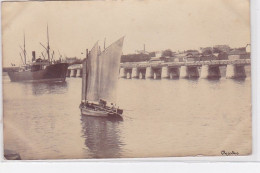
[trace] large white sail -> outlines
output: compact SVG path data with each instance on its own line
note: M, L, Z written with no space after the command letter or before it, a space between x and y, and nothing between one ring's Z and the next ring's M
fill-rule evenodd
M92 101L98 101L99 99L99 55L98 57L99 49L98 44L97 42L89 53L88 59L87 62L88 72L87 87L86 96L87 100Z
M99 57L99 98L111 102L115 102L116 100L116 94L118 79L120 64L120 59L121 59L124 36L117 41L112 44L108 47L102 52L101 53Z

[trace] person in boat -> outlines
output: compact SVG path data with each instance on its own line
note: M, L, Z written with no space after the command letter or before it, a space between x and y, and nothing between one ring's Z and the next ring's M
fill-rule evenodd
M85 105L83 104L85 104L82 100L80 106L80 107L84 107Z
M80 107L87 107L88 105L88 100L87 102L83 102L83 100L80 105Z
M112 108L111 107L112 111L116 111L116 105L112 103L111 102Z
M104 100L100 99L99 102L100 106L105 107L106 107L107 102Z
M88 108L89 107L93 109L95 109L95 107L93 103L89 103L91 104L88 104Z
M85 107L88 107L89 105L87 100L84 104Z

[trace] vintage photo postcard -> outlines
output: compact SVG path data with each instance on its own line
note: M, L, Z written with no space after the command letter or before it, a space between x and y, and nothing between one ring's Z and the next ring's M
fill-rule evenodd
M250 38L250 0L169 0L161 1L149 0L135 1L52 1L2 2L2 52L3 124L4 157L8 160L83 159L108 158L139 158L201 156L219 156L223 157L252 155L251 77Z

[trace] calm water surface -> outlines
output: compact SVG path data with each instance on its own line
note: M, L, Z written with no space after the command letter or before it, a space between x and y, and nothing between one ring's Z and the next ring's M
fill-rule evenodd
M97 118L82 116L78 107L81 99L81 78L67 78L65 83L11 83L8 76L3 76L4 100L4 148L14 150L20 153L22 159L42 159L83 158L148 157L173 156L196 155L221 155L222 150L239 152L241 155L251 153L251 86L250 77L243 80L234 80L222 78L218 80L197 79L193 80L180 79L174 80L158 80L120 79L118 90L118 105L124 109L124 121L115 121Z

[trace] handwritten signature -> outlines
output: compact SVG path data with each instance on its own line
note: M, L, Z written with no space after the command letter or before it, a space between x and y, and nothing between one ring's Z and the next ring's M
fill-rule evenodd
M224 150L222 150L221 153L222 155L229 156L235 156L239 155L239 153L234 151L230 151L228 152Z

